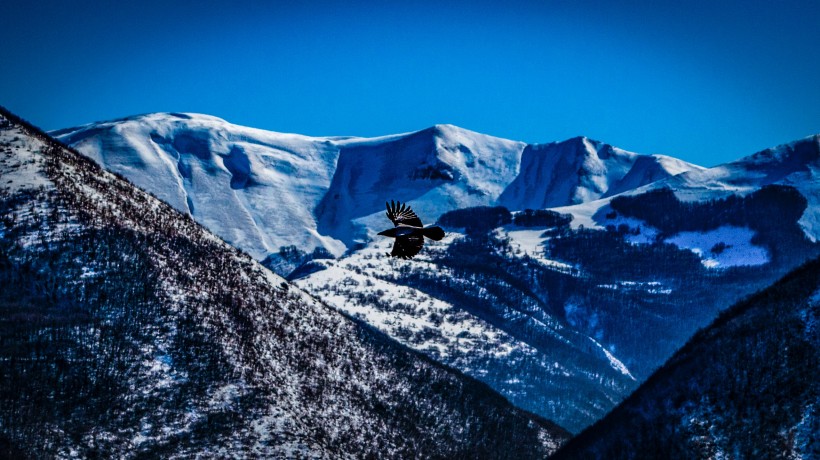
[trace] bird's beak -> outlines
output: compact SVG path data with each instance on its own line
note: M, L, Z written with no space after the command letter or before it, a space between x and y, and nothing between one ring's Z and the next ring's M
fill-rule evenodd
M384 230L386 231L379 232L378 235L387 236L388 236L388 234L389 230Z

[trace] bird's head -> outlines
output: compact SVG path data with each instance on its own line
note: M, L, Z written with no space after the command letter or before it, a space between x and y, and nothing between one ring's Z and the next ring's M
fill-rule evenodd
M378 235L390 237L395 237L396 235L396 228L390 228L390 229L379 232Z

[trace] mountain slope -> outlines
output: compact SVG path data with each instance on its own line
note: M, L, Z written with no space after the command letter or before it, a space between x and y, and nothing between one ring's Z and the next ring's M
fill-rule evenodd
M382 223L385 199L392 199L412 203L414 210L428 219L436 219L444 212L460 208L494 203L517 171L523 143L488 136L448 125L437 126L407 135L369 141L348 141L341 143L338 164L328 191L316 209L319 232L347 242L348 246L371 239L368 230L376 230Z
M820 427L820 334L820 258L794 271L777 283L726 311L709 327L697 334L658 371L631 396L602 420L572 440L552 458L559 459L590 458L818 458L820 448L816 436Z
M803 139L773 147L729 163L705 170L691 171L657 184L652 187L669 187L681 198L688 201L712 199L734 193L745 194L770 184L779 184L795 187L808 201L809 205L801 219L801 225L808 236L815 240L820 239L820 133Z
M217 118L200 114L156 113L55 131L51 134L85 154L107 169L121 174L179 210L185 212L230 243L250 253L257 261L272 256L271 266L293 269L291 263L280 264L280 252L296 247L304 255L317 249L337 256L367 240L379 225L384 201L389 198L411 203L417 211L433 221L445 212L465 207L502 204L513 210L569 205L619 193L698 167L663 155L639 155L581 137L558 143L535 145L484 135L450 125L438 125L416 132L368 139L345 137L313 137L276 133L233 125Z
M122 175L183 213L189 214L214 233L260 260L284 246L296 245L308 253L318 246L338 255L345 249L339 242L318 234L312 211L326 192L335 168L338 150L332 139L276 133L233 125L215 117L195 114L156 113L57 131L50 133L85 154L107 169Z
M0 124L2 187L0 237L0 414L0 448L5 455L135 457L249 456L339 458L473 457L536 458L552 452L568 436L560 427L514 407L486 386L405 349L376 332L305 295L168 206L109 173L3 110Z
M544 300L549 294L538 296L515 279L529 275L523 270L539 263L531 260L529 264L507 259L496 253L505 250L503 244L476 240L451 232L442 242L426 245L424 253L411 260L397 260L387 257L392 241L378 241L337 260L323 260L316 263L322 269L294 281L297 285L340 309L358 317L406 345L488 384L518 406L554 421L576 433L599 418L638 385L627 368L599 342L572 327L552 312ZM490 267L497 267L498 277Z
M583 137L579 137L556 143L528 145L522 154L520 173L499 198L499 204L512 210L552 208L587 202L624 192L699 167L673 158L660 155L647 156L625 151L609 145Z

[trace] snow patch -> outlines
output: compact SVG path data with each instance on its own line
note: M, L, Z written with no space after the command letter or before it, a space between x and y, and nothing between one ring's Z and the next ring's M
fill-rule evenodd
M611 366L616 370L627 376L633 380L635 380L634 376L630 372L626 366L619 360L608 350L600 344L592 340L603 352L607 358Z
M723 226L716 229L704 232L681 232L665 240L666 242L691 251L701 257L703 265L709 268L724 268L738 266L756 266L765 264L770 261L768 251L764 248L753 244L752 240L755 234L753 230L745 227Z

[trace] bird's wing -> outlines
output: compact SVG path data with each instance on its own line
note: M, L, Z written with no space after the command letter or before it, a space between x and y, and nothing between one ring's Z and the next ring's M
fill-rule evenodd
M405 204L391 200L391 203L386 203L387 211L387 216L394 224L394 226L398 226L401 224L418 227L423 227L421 220L419 218L410 207Z
M394 257L398 257L404 259L408 259L413 257L420 252L424 242L422 235L407 235L407 236L396 237L393 249L390 255Z

